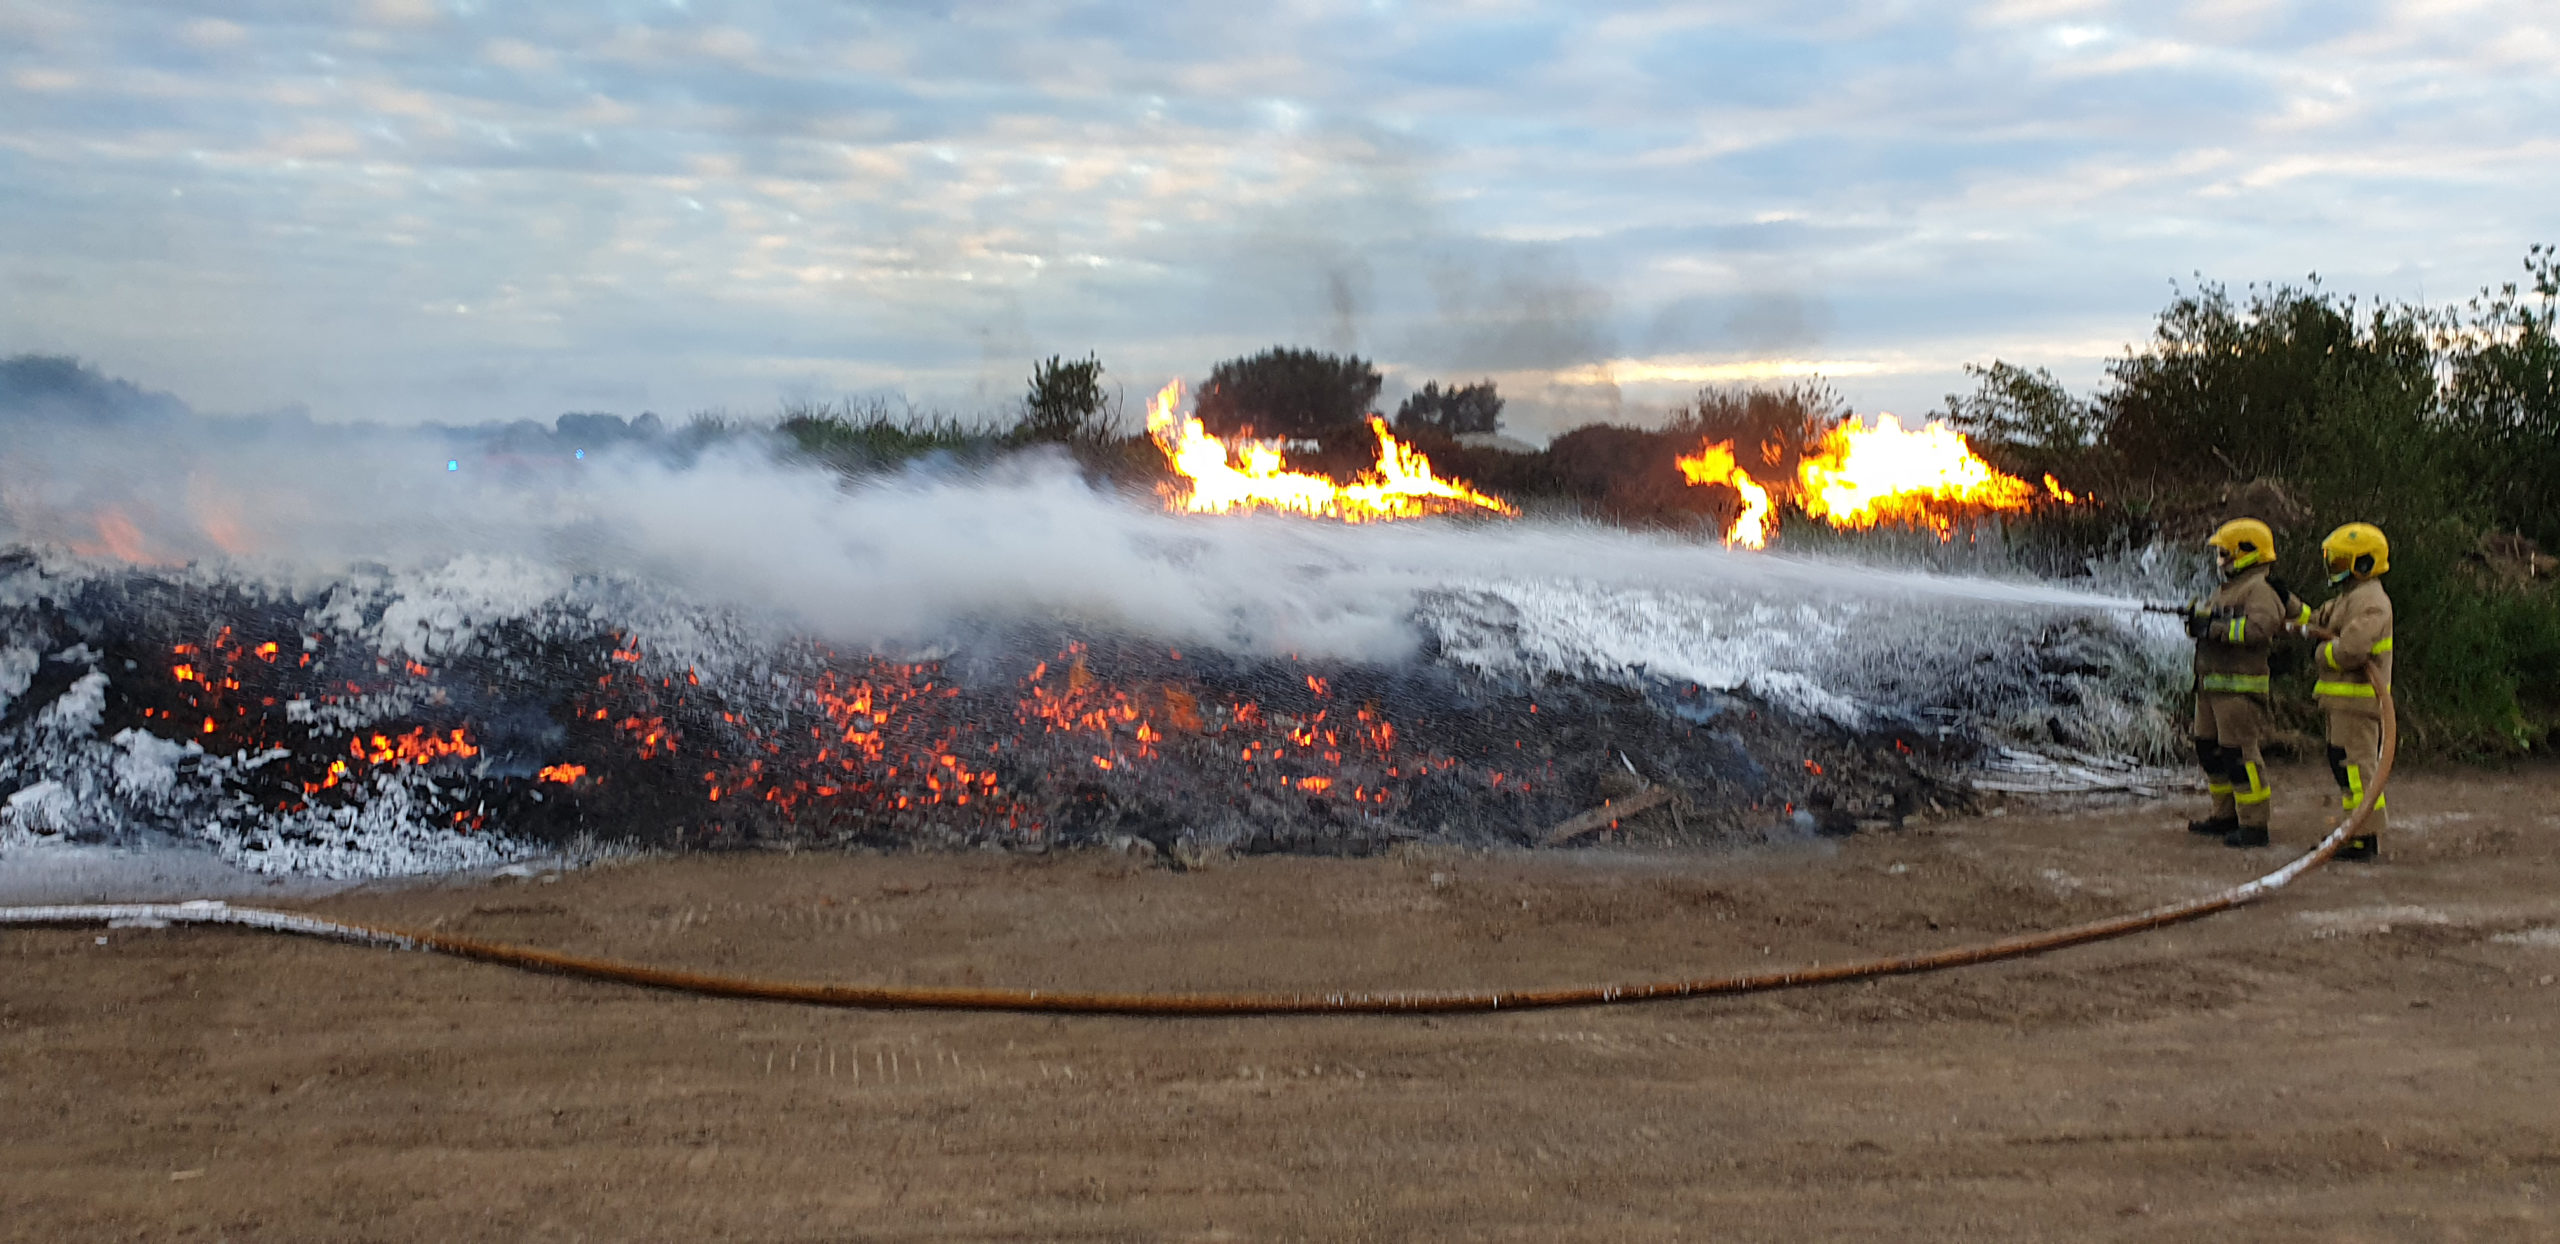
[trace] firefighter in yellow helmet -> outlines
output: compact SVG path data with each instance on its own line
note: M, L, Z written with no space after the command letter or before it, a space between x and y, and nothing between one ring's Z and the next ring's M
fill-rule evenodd
M2309 609L2270 577L2276 551L2272 530L2258 519L2242 518L2224 524L2208 538L2223 583L2212 595L2188 606L2187 630L2195 640L2196 706L2191 732L2213 801L2211 817L2188 823L2192 832L2219 836L2230 847L2267 845L2271 795L2260 749L2268 727L2269 653L2277 636L2309 619Z
M2377 768L2383 719L2375 689L2390 690L2393 661L2393 605L2379 580L2389 567L2389 544L2381 531L2367 523L2350 523L2334 530L2321 544L2332 586L2344 589L2315 613L2303 630L2319 644L2311 660L2316 676L2314 695L2326 714L2329 763L2347 809L2357 807ZM2374 860L2386 818L2380 797L2360 834L2347 840L2335 857L2342 860Z

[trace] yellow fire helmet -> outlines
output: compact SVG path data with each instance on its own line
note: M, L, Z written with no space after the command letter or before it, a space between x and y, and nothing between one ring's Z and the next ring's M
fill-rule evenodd
M2260 563L2273 561L2276 550L2272 532L2266 523L2253 518L2242 518L2225 523L2214 531L2206 543L2216 551L2216 559L2225 574L2234 573Z
M2389 567L2388 541L2378 527L2360 522L2343 525L2332 532L2323 540L2321 548L2334 585L2352 578L2360 580L2373 578L2386 572Z

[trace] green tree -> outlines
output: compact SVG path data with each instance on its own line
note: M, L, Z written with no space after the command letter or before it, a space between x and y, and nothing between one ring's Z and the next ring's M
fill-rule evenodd
M2319 290L2282 286L2254 291L2246 304L2235 302L2223 287L2209 284L2177 298L2162 312L2150 345L2110 365L2113 386L2099 401L2103 444L2154 495L2207 482L2239 482L2268 476L2305 482L2390 452L2422 449L2435 394L2431 326L2422 312L2380 305L2369 311Z
M1730 442L1737 461L1745 471L1764 482L1795 479L1803 456L1817 444L1825 432L1850 414L1839 395L1821 380L1807 380L1784 385L1701 390L1690 404L1674 409L1667 430L1683 441L1683 452L1694 451L1700 443Z
M1015 443L1098 443L1112 435L1114 420L1108 411L1110 400L1100 382L1104 369L1096 356L1073 361L1054 356L1035 365L1023 403L1023 414L1007 438Z
M2276 286L2237 302L2214 285L2173 300L2148 344L2112 365L2113 384L2098 400L2101 452L2118 473L2114 496L2134 501L2182 539L2224 517L2222 489L2245 481L2279 481L2315 518L2280 540L2287 577L2315 597L2325 594L2317 538L2340 522L2371 521L2389 536L2399 646L2395 674L2407 744L2415 752L2488 754L2544 747L2560 717L2552 670L2560 659L2560 600L2547 584L2499 582L2474 560L2484 530L2498 523L2551 525L2555 355L2550 343L2552 302L2560 289L2545 248L2527 258L2536 285L2484 294L2464 312L2448 315L2391 303L2367 305L2312 289Z
M1967 363L1965 371L1977 381L1972 395L1948 395L1946 405L1949 422L2008 468L2030 475L2067 472L2084 464L2104 428L2096 404L2075 397L2045 369L2030 371L1998 359L1987 367Z
M1453 436L1498 432L1504 403L1491 379L1442 390L1435 380L1407 396L1399 406L1394 422L1399 431L1426 428Z
M2461 447L2462 466L2498 525L2530 536L2547 549L2560 549L2560 341L2555 341L2555 312L2560 312L2560 249L2536 244L2527 254L2528 283L2484 291L2444 336L2450 357L2445 391L2446 423Z
M1342 356L1278 346L1256 355L1217 363L1199 395L1195 410L1207 431L1219 436L1253 435L1268 438L1323 439L1358 427L1370 412L1384 381L1368 362L1356 356Z

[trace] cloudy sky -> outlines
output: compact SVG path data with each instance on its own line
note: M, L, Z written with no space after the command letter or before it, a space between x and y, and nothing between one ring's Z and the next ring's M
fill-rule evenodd
M2047 367L2084 388L2195 273L2234 284L2318 274L2334 289L2444 302L2513 275L2528 242L2560 239L2560 7L2543 0L2352 0L1592 3L1468 0L1179 6L1127 3L583 3L0 0L0 352L67 352L213 411L307 406L319 418L471 421L585 410L767 412L783 399L892 391L963 413L1011 400L1034 357L1095 351L1131 395L1271 343L1355 349L1390 371L1389 396L1426 378L1499 377L1528 433L1595 416L1644 419L1701 384L1821 372L1862 410L1925 411L1991 357Z

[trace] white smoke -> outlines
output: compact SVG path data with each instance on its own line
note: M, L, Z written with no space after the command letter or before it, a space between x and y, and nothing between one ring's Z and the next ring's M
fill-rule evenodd
M457 584L450 596L540 597L565 574L631 577L851 646L929 645L966 620L1054 619L1242 652L1377 661L1403 658L1424 638L1415 611L1428 595L1501 581L1583 585L1824 610L1829 602L1910 602L2024 613L2120 608L2126 602L2039 584L1914 573L1727 550L1692 540L1564 521L1442 521L1351 526L1276 517L1206 518L1168 514L1155 499L1096 489L1061 458L1024 454L976 471L946 465L848 481L828 469L777 460L762 441L733 441L682 467L642 451L511 464L458 459L432 434L341 430L225 434L215 420L125 441L65 428L20 437L0 468L0 541L210 567L308 589L372 567L397 572L467 565L483 587Z

